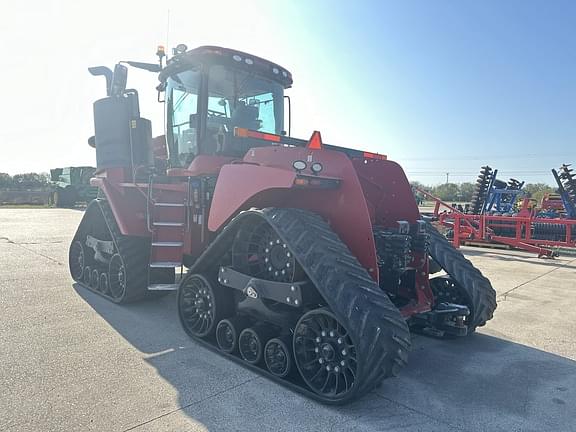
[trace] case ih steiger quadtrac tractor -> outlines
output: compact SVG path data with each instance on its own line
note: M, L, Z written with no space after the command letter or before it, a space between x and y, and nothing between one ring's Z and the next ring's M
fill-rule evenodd
M159 295L162 291L177 290L178 313L183 327L192 339L282 384L325 403L346 403L364 394L405 366L410 345L410 329L437 336L465 336L490 319L496 306L495 293L488 280L436 230L421 218L409 184L400 166L381 155L324 144L316 131L310 140L295 139L286 134L284 90L292 85L291 73L274 63L236 50L207 46L190 50L180 45L163 66L163 49L159 51L160 64L121 62L159 74L159 96L165 93L166 135L152 139L150 122L140 116L137 90L126 89L127 66L91 68L92 74L106 76L107 97L94 102L95 136L88 141L96 148L97 172L91 182L100 188L100 197L90 203L72 242L69 254L72 279L114 302L125 303ZM444 276L430 277L430 268L446 270ZM176 283L175 273L184 266L188 272Z

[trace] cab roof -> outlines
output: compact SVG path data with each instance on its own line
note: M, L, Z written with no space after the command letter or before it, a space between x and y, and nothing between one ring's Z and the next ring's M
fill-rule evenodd
M191 67L206 64L220 64L253 72L264 77L275 81L288 88L293 84L292 75L289 71L277 64L257 56L233 49L215 46L201 46L175 55L168 60L165 68L160 72L159 79L165 82L169 76Z

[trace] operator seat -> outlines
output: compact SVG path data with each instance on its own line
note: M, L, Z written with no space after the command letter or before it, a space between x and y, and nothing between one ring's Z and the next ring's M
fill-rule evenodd
M236 109L232 112L231 121L233 127L238 127L245 128L253 130L258 130L261 126L261 122L258 118L259 114L259 108L255 105L247 105L242 101L238 101Z

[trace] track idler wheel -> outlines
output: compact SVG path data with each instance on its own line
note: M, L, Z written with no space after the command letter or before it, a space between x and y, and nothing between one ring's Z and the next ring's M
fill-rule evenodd
M436 304L443 303L461 304L466 305L471 301L463 295L461 287L449 277L437 277L430 280L432 292L433 292Z
M322 308L309 311L301 317L295 328L293 342L294 357L296 365L303 379L312 391L328 399L344 399L348 393L355 390L356 375L359 368L355 345L347 331L330 311Z
M262 327L251 327L243 330L240 334L238 344L240 354L245 361L254 365L259 364L263 357L264 347L267 341L272 335L269 329Z
M100 274L99 279L99 288L98 286L99 291L103 293L107 293L109 284L108 281L108 277L107 273L104 273L104 272Z
M216 290L213 285L203 276L199 274L193 274L184 279L179 288L178 301L179 316L186 332L190 335L196 337L206 337L214 331L221 317L226 315L224 294Z
M80 241L75 241L70 248L69 253L69 267L71 275L74 281L78 282L82 281L85 264L85 258L84 247Z
M235 317L228 319L224 319L219 322L216 331L216 338L218 346L224 353L231 353L235 352L238 346L238 337L242 330L249 325L249 321L244 317Z
M84 284L88 286L90 286L91 278L91 267L89 266L85 266L83 272L82 276Z
M264 349L264 357L265 363L270 373L280 378L283 378L289 375L293 369L293 361L290 346L290 337L284 337L282 338L273 338L268 341Z
M97 291L99 291L100 273L97 268L93 268L91 273L90 280L90 287Z
M109 267L109 284L108 286L110 295L113 301L118 302L122 300L126 293L126 285L127 281L126 274L126 269L122 257L118 254L114 254L110 260Z

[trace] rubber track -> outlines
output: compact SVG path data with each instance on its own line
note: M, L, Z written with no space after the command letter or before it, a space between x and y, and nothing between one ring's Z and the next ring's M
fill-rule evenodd
M95 290L80 281L78 283L96 293L105 297L114 302L123 304L137 301L149 296L148 285L148 267L150 244L149 238L144 237L128 236L122 235L115 220L114 216L107 202L102 199L95 199L88 206L72 242L79 240L87 234L84 229L84 225L91 225L89 218L94 217L97 213L101 214L107 226L114 244L117 252L122 256L126 270L127 284L126 295L120 300L115 299L107 294Z
M487 321L491 319L497 306L496 299L496 293L490 282L462 253L455 249L449 241L431 224L427 222L427 231L430 236L429 254L452 278L463 291L463 293L470 301L469 307L471 313L470 318L469 331L473 332L477 327L485 325Z
M335 316L348 331L355 345L359 361L356 379L356 389L352 391L342 400L327 400L306 390L308 395L323 402L336 403L344 403L361 396L380 384L381 380L390 376L395 376L406 363L408 351L410 347L410 335L408 327L399 311L325 221L317 215L303 210L270 208L262 210L250 210L242 213L232 220L212 245L190 270L191 273L200 273L219 259L216 257L230 246L231 232L247 217L257 217L265 219L275 230L282 241L286 243Z

